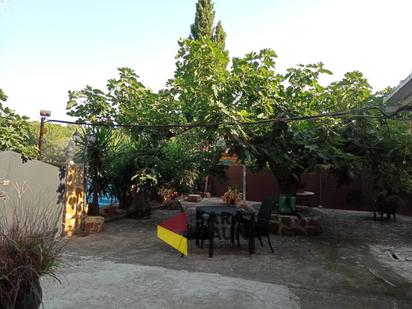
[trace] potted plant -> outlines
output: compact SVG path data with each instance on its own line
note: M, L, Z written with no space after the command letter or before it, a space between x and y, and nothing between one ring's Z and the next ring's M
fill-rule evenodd
M174 188L167 188L163 187L159 189L159 194L163 199L163 203L167 204L168 203L173 200L178 196L178 194L175 190Z
M18 203L18 205L13 205L13 210L11 213L9 207L3 207L0 210L0 309L6 309L13 308L38 309L42 302L42 290L40 284L40 276L49 275L56 279L55 271L59 261L59 256L63 247L63 242L58 232L58 228L61 218L61 213L56 205L52 205L53 209L45 207L43 211L28 207L24 207L28 205Z
M242 200L243 196L243 194L242 194L237 186L228 186L228 190L224 193L223 199L224 203L231 204L237 204Z

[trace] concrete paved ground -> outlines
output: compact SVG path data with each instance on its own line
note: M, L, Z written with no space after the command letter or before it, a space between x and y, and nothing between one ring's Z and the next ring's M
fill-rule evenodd
M257 243L257 254L249 256L246 241L239 249L224 242L218 242L214 258L208 258L206 249L198 249L192 246L188 257L181 258L177 252L156 238L156 224L173 215L175 211L156 210L151 219L135 220L127 219L107 223L103 233L75 238L68 243L63 260L65 265L59 272L62 284L43 280L45 308L219 308L412 308L412 218L399 216L398 223L373 221L371 213L322 209L324 233L315 237L297 236L291 237L272 235L275 254L270 253L269 246L260 247Z
M217 274L198 272L180 271L160 267L114 263L110 261L94 261L90 259L83 262L64 271L65 275L61 286L56 288L53 282L48 281L43 286L47 292L44 300L46 308L177 308L261 308L265 309L280 308L299 308L296 297L284 286L249 280L227 277Z

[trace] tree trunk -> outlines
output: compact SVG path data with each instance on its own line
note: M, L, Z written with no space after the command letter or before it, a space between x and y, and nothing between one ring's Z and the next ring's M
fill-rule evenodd
M100 214L99 211L99 205L98 201L99 197L99 191L97 187L98 186L93 186L92 198L92 202L90 206L89 204L88 215L91 216L97 216Z
M133 191L131 193L131 203L129 207L130 216L133 218L137 218L150 217L151 209L150 203L148 202L147 197L146 190L142 189L144 190L137 191L139 192Z
M119 207L117 208L121 209L128 210L129 206L130 206L130 202L129 195L127 194L123 194L119 199Z
M292 179L278 179L279 189L280 189L280 193L285 195L288 196L296 196L298 186L298 182L296 180Z
M273 178L278 182L280 193L281 194L288 196L295 196L299 185L299 181L292 176L291 173L287 172L284 169L281 173L281 169L276 167L275 165L270 165L270 168L272 172Z

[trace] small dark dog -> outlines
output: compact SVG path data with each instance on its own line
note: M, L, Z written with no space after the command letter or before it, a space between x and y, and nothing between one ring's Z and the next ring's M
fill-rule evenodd
M384 214L386 214L388 221L392 215L394 222L396 222L396 216L397 210L401 202L399 197L394 195L386 197L382 195L380 195L374 203L375 205L373 212L374 214L374 220L378 219L377 218L377 214L381 215L380 216L380 220L384 220L383 219Z

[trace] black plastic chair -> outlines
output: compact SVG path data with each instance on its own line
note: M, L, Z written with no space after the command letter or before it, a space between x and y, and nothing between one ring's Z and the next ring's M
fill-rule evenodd
M196 247L199 247L199 243L201 240L201 249L203 246L204 240L208 240L209 253L209 257L213 257L214 238L215 234L215 224L216 216L213 212L209 215L203 215L199 217L197 215L195 224L189 224L187 232L183 234L187 239L192 240L196 240Z
M272 198L268 198L270 199L265 199L262 203L257 216L253 215L255 214L246 215L250 217L245 219L245 215L241 214L241 213L237 215L237 223L236 230L237 246L240 247L240 235L249 241L249 253L251 254L255 253L255 238L258 238L261 245L263 248L262 236L266 236L272 253L274 253L270 238L269 231L270 220L272 211L276 201Z

